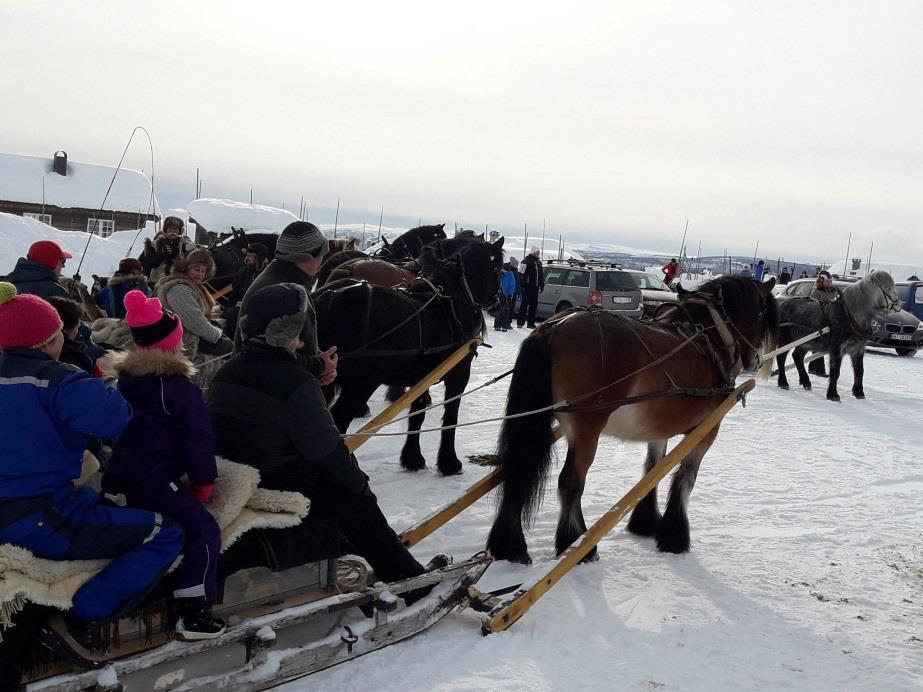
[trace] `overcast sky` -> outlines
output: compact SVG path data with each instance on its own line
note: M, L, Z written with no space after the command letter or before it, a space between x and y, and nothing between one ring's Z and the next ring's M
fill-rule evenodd
M923 3L913 2L558 2L373 3L49 2L0 0L0 151L46 155L65 148L73 160L116 164L134 125L145 125L154 140L156 191L163 207L181 206L195 196L195 167L201 168L204 195L255 201L296 210L304 194L313 220L331 223L339 196L341 221L376 223L383 204L386 224L445 223L535 233L546 219L548 234L573 242L595 240L677 251L685 221L689 219L688 245L709 254L752 254L759 241L760 256L842 260L852 231L852 255L865 257L873 240L878 259L923 261L923 39ZM146 142L138 140L127 159L131 167L150 169Z

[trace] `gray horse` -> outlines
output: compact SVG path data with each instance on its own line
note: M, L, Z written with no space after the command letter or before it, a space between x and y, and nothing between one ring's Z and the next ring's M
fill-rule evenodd
M850 354L855 378L851 393L858 399L865 398L863 387L864 366L863 362L867 338L874 332L872 322L901 309L893 278L885 271L874 271L862 280L843 289L838 299L826 304L813 299L798 297L787 300L780 307L780 343L785 344L825 327L831 328L828 334L798 347L791 352L799 374L799 383L807 390L811 390L811 384L803 359L808 351L830 354L829 384L826 397L832 401L840 401L837 386L843 355ZM778 386L783 389L790 388L784 371L787 352L777 355L778 375Z

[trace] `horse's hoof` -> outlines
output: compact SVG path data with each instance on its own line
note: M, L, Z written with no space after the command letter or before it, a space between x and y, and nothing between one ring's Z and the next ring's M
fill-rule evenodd
M667 552L677 554L681 554L689 551L690 547L690 539L688 534L684 535L679 532L662 532L657 535L656 541L659 552Z
M780 389L785 390L789 390L789 386L788 383L779 383L778 386Z
M627 528L628 531L638 536L649 537L656 535L658 529L661 521L661 517L659 513L655 515L649 514L641 515L636 512L631 515Z
M597 562L600 560L597 548L595 547L579 562L587 564Z
M438 471L444 476L448 476L459 475L463 473L463 468L461 462L457 460L455 460L454 464L447 464L437 463Z
M866 398L864 392L861 391L857 392L853 391L853 396L857 399L861 400Z
M515 555L504 558L496 556L494 555L495 559L505 559L512 563L527 565L532 565L532 560L528 552L524 552Z
M801 385L806 391L811 391L812 387L810 383L808 382L809 383L802 382Z
M407 457L401 456L401 465L405 470L412 471L418 471L423 469L426 465L425 458L420 455L419 456Z
M841 402L841 399L839 395L834 393L835 394L828 394L826 398L830 401L835 402Z

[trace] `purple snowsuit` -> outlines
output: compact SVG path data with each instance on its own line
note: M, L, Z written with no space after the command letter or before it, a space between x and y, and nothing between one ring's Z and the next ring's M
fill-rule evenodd
M213 517L179 479L185 474L193 485L209 485L214 483L217 473L214 457L214 438L201 390L190 380L192 365L183 355L154 350L132 350L116 363L119 391L132 405L134 416L116 444L103 478L103 490L109 493L124 493L130 506L156 511L177 521L184 529L186 538L182 562L177 572L177 587L173 597L214 604L217 591L217 561L221 545L220 531Z

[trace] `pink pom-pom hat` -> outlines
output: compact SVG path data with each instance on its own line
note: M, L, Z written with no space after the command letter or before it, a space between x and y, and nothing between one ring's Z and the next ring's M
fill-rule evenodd
M132 290L125 295L123 300L126 310L126 322L130 328L136 347L143 350L157 349L167 351L173 350L182 340L183 330L180 318L172 312L164 310L159 298L149 298L138 290Z

